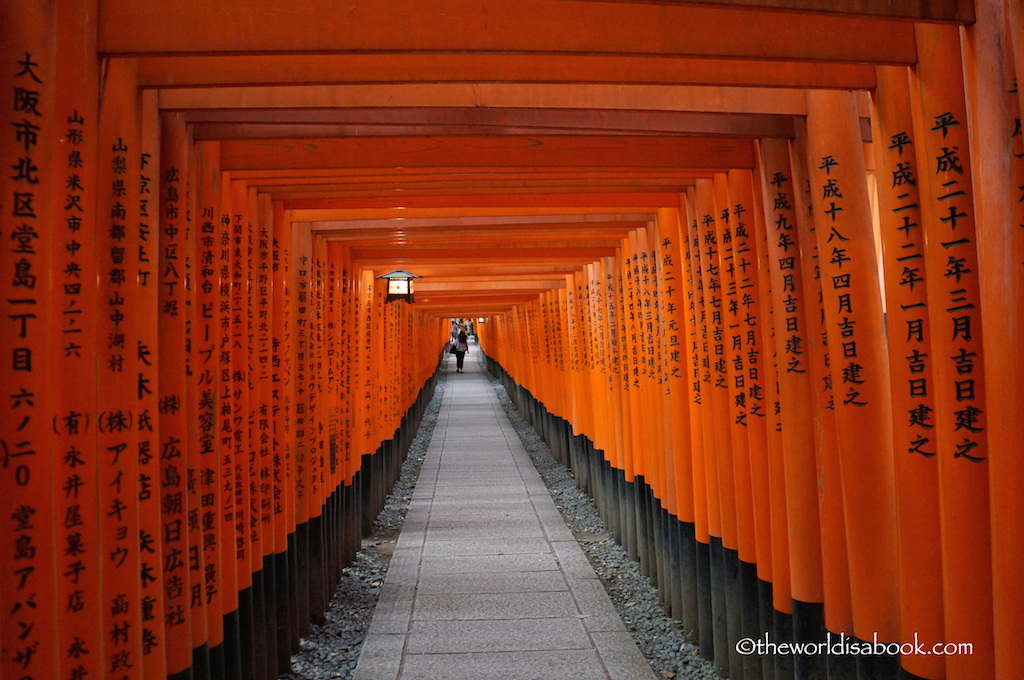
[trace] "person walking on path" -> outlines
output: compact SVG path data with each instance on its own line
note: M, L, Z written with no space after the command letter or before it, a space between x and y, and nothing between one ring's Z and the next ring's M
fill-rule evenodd
M460 329L455 342L454 351L456 357L457 371L459 373L464 373L463 368L465 355L469 348L468 345L468 337L466 332L464 329Z

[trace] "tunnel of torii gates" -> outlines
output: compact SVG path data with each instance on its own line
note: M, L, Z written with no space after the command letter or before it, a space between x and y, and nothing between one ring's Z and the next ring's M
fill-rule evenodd
M1021 2L763 0L659 3L534 0L137 2L126 0L7 1L0 4L0 480L0 679L276 678L309 625L322 617L333 585L384 501L435 384L451 317L473 317L487 364L602 510L609 528L651 575L669 612L731 678L1022 678L1024 653L1016 628L1024 619L1020 298L1024 290L1024 166L1016 69L1022 68ZM858 642L907 643L900 656L737 654L738 639L820 641L830 634ZM386 302L379 276L397 268L419 274L414 303Z

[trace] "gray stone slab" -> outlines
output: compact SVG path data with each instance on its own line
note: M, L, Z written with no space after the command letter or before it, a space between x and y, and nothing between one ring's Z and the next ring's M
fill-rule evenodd
M568 591L569 587L561 571L547 571L480 573L471 574L463 573L450 574L446 573L424 573L420 575L417 587L417 594L500 593Z
M575 539L571 531L564 522L560 515L557 520L541 520L541 524L546 536L552 541L558 541L575 542Z
M406 634L384 635L372 634L367 637L361 650L355 671L352 680L396 680L399 676L406 639Z
M400 537L399 546L394 550L387 573L387 582L408 582L415 583L418 577L422 555L421 547L406 548L401 545L402 538Z
M389 576L382 589L368 632L367 636L400 634L404 635L408 633L413 611L413 606L416 590L415 583L402 583L393 581Z
M455 653L451 654L410 654L405 657L401 676L402 680L488 680L498 678L502 680L608 680L596 652L592 650L562 650L560 651Z
M514 538L499 536L488 537L490 538L450 540L437 540L433 539L424 543L423 552L424 557L443 556L502 555L525 553L532 554L550 552L551 548L545 538Z
M466 573L485 573L520 572L558 570L558 565L552 553L535 554L488 555L476 556L444 557L423 557L420 566L420 573L445 573L449 574Z
M481 538L496 536L504 538L546 538L545 532L534 518L515 517L495 518L491 516L476 517L470 515L460 516L467 520L465 524L456 523L451 521L435 521L430 523L426 530L427 540L451 540Z
M458 500L464 503L480 502L484 503L496 500L521 500L525 495L525 489L517 478L506 484L496 485L492 483L485 485L456 485L442 486L438 485L435 489L434 501Z
M591 640L579 620L574 618L535 618L537 619L454 621L413 621L405 651L410 654L423 653L444 653L456 650L463 652L493 652L592 649Z
M592 640L611 678L618 680L655 680L657 676L652 669L628 632L595 632L591 633Z
M568 579L597 579L592 566L586 556L570 534L569 540L554 541L550 542L558 563Z
M531 502L515 497L492 497L484 499L475 499L475 505L466 503L463 499L453 498L435 499L431 509L431 520L444 515L462 515L503 514L522 517L535 517L536 515Z
M622 632L626 630L622 621L599 580L594 579L568 579L568 585L576 600L577 605L583 617L582 621L585 628L591 632Z
M448 487L463 485L474 486L502 486L506 484L515 484L517 491L521 493L525 486L521 475L516 468L497 468L490 467L481 469L459 469L445 470L445 475L437 479L435 483L437 489L444 489Z
M571 592L479 593L431 593L417 594L412 616L415 621L431 620L487 620L532 618L566 618L580 615Z

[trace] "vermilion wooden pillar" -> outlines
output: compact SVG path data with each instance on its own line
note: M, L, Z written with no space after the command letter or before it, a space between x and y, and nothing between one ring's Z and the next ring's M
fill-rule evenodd
M710 541L710 579L714 658L720 673L731 672L730 656L735 653L729 642L729 630L731 581L727 577L733 570L726 571L728 552L736 549L736 505L732 471L727 363L725 359L725 332L723 311L720 246L715 227L716 206L712 179L697 180L695 196L696 231L700 256L700 277L705 311L704 332L701 338L702 364L704 456L708 494L708 509Z
M691 424L691 474L693 482L697 588L697 632L702 653L706 655L713 653L713 627L711 619L710 566L709 559L712 521L704 437L704 428L711 423L704 397L705 391L703 364L707 356L706 333L706 312L701 272L700 241L697 222L696 189L687 190L685 203L686 217L681 229L686 274L690 283L687 306L687 344L689 356L687 369ZM717 528L720 519L716 516L713 520Z
M625 449L630 436L629 424L624 408L626 403L624 390L626 365L624 356L626 320L622 299L624 291L621 256L606 258L606 317L609 321L608 332L608 381L605 387L607 392L610 411L611 429L606 457L614 472L624 470L626 457ZM562 328L556 347L560 370L564 371L565 361L565 344L564 317L560 310L565 309L566 291L560 289L555 297L556 306L555 313ZM617 511L610 514L609 530L621 540L623 528ZM618 498L621 488L616 481L614 494Z
M808 323L802 281L808 266L803 260L794 211L793 178L789 163L787 140L763 139L759 143L765 198L767 241L771 279L776 344L775 350L778 361L787 503L789 518L793 597L802 602L820 602L822 598L820 536L817 507L815 451L810 407L812 403L809 373Z
M642 416L647 411L648 381L646 358L648 342L644 327L644 304L646 288L641 271L641 257L646 264L646 240L642 230L633 229L629 235L628 256L625 260L626 268L626 292L624 300L627 306L629 330L628 345L629 362L628 367L628 398L632 437L629 454L632 465L632 473L643 484L648 484L651 465L649 448L653 438ZM643 489L633 488L638 495L633 503L637 511L637 557L642 559L647 570L646 553L648 545L643 512L640 506Z
M757 270L758 264L752 240L755 236L753 218L754 207L751 202L750 172L731 171L726 175L716 176L716 190L724 199L720 211L721 238L723 251L723 271L725 283L725 314L727 322L727 357L730 373L730 395L732 403L735 462L735 485L738 503L738 548L741 561L752 564L756 561L755 518L751 465L752 451L759 443L755 437L758 421L762 424L765 416L763 406L763 385L758 365L761 358L759 308Z
M326 403L324 397L324 352L323 329L325 312L324 303L326 244L321 235L314 235L312 241L312 253L310 273L309 302L310 321L309 330L309 354L308 388L306 399L308 409L307 428L311 485L310 508L311 518L319 519L323 517L325 499L327 494L324 461L326 429ZM375 448L381 437L382 423L387 417L386 410L373 419L373 434L371 441ZM374 338L383 339L383 321L382 310L377 306L375 317ZM383 358L384 341L373 344L375 355L369 359L375 367Z
M281 655L277 647L277 612L276 563L273 558L276 552L273 507L273 476L275 471L271 401L271 367L270 363L271 341L271 251L272 207L269 195L257 194L255 188L249 187L250 206L254 214L254 226L251 243L253 275L251 293L252 298L250 331L253 335L253 388L256 398L252 413L255 426L252 442L259 461L258 493L259 497L258 514L261 547L259 552L263 566L264 576L263 594L266 625L263 642L267 659L267 674L272 675L278 671L278 660Z
M140 339L138 408L144 419L140 422L138 446L138 484L141 609L138 613L142 639L142 677L163 677L166 673L164 629L164 603L159 575L163 565L160 537L162 530L160 493L158 487L160 476L160 463L157 455L160 445L159 414L159 312L160 250L159 246L160 184L160 122L156 92L141 92L141 156L137 181L139 250L136 254L140 289L139 324Z
M933 383L930 325L925 311L929 303L924 280L935 274L926 270L924 260L925 223L921 216L919 182L921 170L915 159L916 140L911 109L908 69L896 67L878 68L873 121L878 184L877 190L880 221L894 421L894 449L900 543L901 642L917 639L929 646L944 641L942 603L942 565L939 508L938 464L931 433L934 428L934 395L926 389ZM921 677L938 678L944 673L944 659L939 655L910 655L903 660L904 668Z
M216 500L219 541L218 550L212 557L218 565L217 571L219 595L224 628L224 672L244 673L242 650L242 609L249 607L249 601L240 584L236 528L237 488L235 445L235 395L232 366L232 311L231 307L233 248L232 238L233 220L232 202L233 186L229 173L221 173L217 183L220 193L216 198L217 210L212 216L213 228L211 289L207 292L201 282L196 294L213 295L213 324L209 334L216 348L209 369L215 371L216 437L214 446L218 457L214 464L215 476L220 487ZM205 306L197 301L200 311Z
M271 407L274 413L274 436L277 465L273 482L275 525L275 543L278 561L287 575L278 591L281 598L278 602L279 622L278 634L279 648L292 649L299 641L300 623L298 619L298 539L296 530L294 438L293 419L295 383L294 370L294 334L292 292L293 270L291 222L279 201L273 204L272 251L273 296L272 309L273 322L271 343L272 385Z
M638 557L639 542L636 524L635 488L638 460L637 442L641 425L635 421L633 416L639 399L638 381L635 372L639 360L635 343L635 314L636 294L633 283L632 264L633 244L634 236L625 236L617 252L617 313L621 321L619 325L619 351L620 363L618 404L621 414L622 438L620 462L622 473L618 494L620 507L619 518L619 541L631 556Z
M754 243L758 266L758 286L760 290L761 346L765 348L760 366L764 382L764 431L763 458L759 459L752 444L752 471L757 515L758 585L758 634L776 638L780 623L789 622L787 615L792 611L789 580L788 538L785 495L776 491L776 485L784 485L782 424L777 353L774 349L774 313L766 220L760 165L758 159L757 181L752 183L754 229ZM790 658L777 656L761 657L762 676L784 678L792 675L792 664Z
M220 647L224 641L223 620L228 609L223 605L238 597L224 593L229 586L223 577L222 541L233 539L233 532L224 532L221 494L225 485L221 477L220 406L221 373L219 363L219 353L225 350L219 307L223 298L219 282L220 270L221 236L225 227L221 219L223 190L219 165L219 144L215 142L202 142L197 145L197 169L198 213L196 222L197 234L192 245L196 287L195 294L195 318L192 336L194 359L190 397L193 402L200 476L193 482L199 486L199 505L195 512L202 532L200 548L205 568L197 584L206 607L210 649Z
M657 259L660 275L658 279L660 284L659 295L662 303L664 336L662 342L667 399L666 418L670 426L669 432L672 460L665 483L673 485L675 502L674 513L679 521L690 524L694 522L694 495L690 474L691 464L691 432L687 381L686 346L687 341L685 324L689 283L685 276L681 237L679 209L660 209L657 220Z
M187 563L180 557L188 551L187 518L184 503L186 480L181 471L185 469L189 429L185 416L186 288L186 233L190 227L185 199L188 162L188 137L183 117L175 114L163 114L161 118L159 254L159 365L158 388L160 484L161 505L163 509L160 542L164 557L161 584L164 603L165 649L168 675L187 672L192 660L192 640L187 583L188 579Z
M987 441L988 423L979 271L972 163L958 29L950 26L917 26L918 57L916 99L920 109L916 131L925 235L924 255L927 272L928 314L932 332L933 382L929 387L935 398L934 429L929 443L938 463L941 505L945 631L947 642L973 642L974 654L946 656L946 672L950 679L993 676L992 570L988 488L990 448Z
M586 296L586 309L584 326L588 361L587 382L586 393L593 395L588 404L593 430L586 432L596 450L604 450L608 435L607 420L604 415L607 409L607 400L601 398L600 386L603 379L603 368L601 364L604 349L602 345L601 324L603 313L601 309L600 293L597 284L601 276L601 263L590 263L583 268ZM524 305L526 337L535 338L541 332L536 323L533 304ZM534 343L527 343L524 352L528 366L535 366Z
M725 508L726 502L722 495L719 457L723 455L728 439L728 417L724 407L727 401L724 367L724 361L719 360L719 347L724 353L724 332L722 328L718 254L714 234L714 202L711 180L700 180L697 186L695 205L696 226L694 230L693 245L700 258L697 274L700 278L700 289L703 300L703 327L700 333L700 380L702 389L701 398L704 407L702 433L704 439L705 465L708 499L708 528L711 536L723 541L726 533L732 538L733 531L726 529L725 517L727 512L731 518L734 507ZM715 370L716 361L721 372Z
M811 262L814 275L803 276L803 296L807 304L806 321L808 325L808 367L811 380L813 400L811 406L818 471L818 498L820 513L822 560L822 583L824 595L826 628L831 632L853 635L853 618L849 577L849 561L846 541L845 516L837 426L835 416L835 390L830 368L831 356L823 304L819 248L815 237L816 225L806 162L806 126L804 121L796 121L794 138L789 143L790 167L792 171L794 216L804 262ZM855 660L850 657L833 656L828 659L828 672L839 677L855 672Z
M747 424L748 410L746 405L744 357L742 353L744 334L739 318L739 284L737 280L738 262L743 255L740 242L746 229L735 230L741 214L735 212L729 194L728 179L725 173L716 173L713 179L714 207L714 239L718 252L718 289L716 296L721 317L721 346L716 351L716 363L724 369L725 391L724 415L729 433L728 458L723 457L724 466L720 468L720 484L731 493L730 508L733 535L728 543L722 540L726 549L727 581L728 632L730 642L742 638L744 622L739 564L740 556L753 550L753 517ZM730 674L739 678L744 677L744 665L753 661L735 651L734 644L730 644ZM725 498L723 494L723 513L725 509Z
M770 563L771 525L769 493L768 450L768 405L766 395L766 346L764 342L765 320L762 310L770 289L761 276L766 263L760 259L758 243L764 233L764 217L760 202L754 195L754 174L747 170L731 170L727 177L728 206L732 215L733 261L735 290L729 306L736 373L735 399L742 400L746 411L744 423L747 451L744 476L749 517L740 534L740 560L744 637L761 637L760 585L757 579L761 561ZM763 674L762 660L753 656L742 659L746 677L758 677Z
M885 336L871 216L856 107L852 93L811 91L807 95L807 163L814 211L824 310L828 337L835 410L840 441L841 464L852 592L855 635L867 640L897 641L899 617L890 608L898 596L895 512L894 465L891 448L891 412Z
M0 160L4 169L0 176L0 218L4 223L0 261L0 382L4 387L0 423L0 485L3 489L0 531L0 607L5 621L0 626L0 656L4 677L37 679L56 678L68 643L59 637L57 596L58 580L73 580L75 570L60 572L54 557L61 552L55 530L61 520L55 511L58 462L54 456L53 424L58 415L49 367L56 365L65 299L51 286L49 274L59 261L57 255L67 235L51 227L56 217L54 197L63 190L55 181L54 166L58 128L55 93L57 61L54 39L54 4L41 2L0 5ZM98 545L95 535L83 536L87 544ZM82 593L87 598L99 598L99 592ZM94 559L87 568L98 568ZM95 512L95 506L81 511Z
M687 340L685 323L688 286L683 266L678 208L659 209L655 223L656 261L658 265L659 299L661 304L663 391L664 415L666 426L666 486L670 488L673 500L666 529L667 572L663 580L671 583L668 599L672 616L690 627L696 620L695 547L693 543L694 503L691 475L690 411L685 354Z
M250 369L249 359L250 341L248 330L249 290L249 247L250 217L247 188L243 181L230 182L230 218L228 243L229 273L224 304L226 320L223 330L227 337L227 354L222 356L222 377L226 382L224 393L230 392L230 439L229 450L221 454L232 459L231 491L232 521L230 533L239 595L240 650L243 673L255 673L259 671L263 648L258 638L257 613L262 611L254 575L260 565L257 555L260 546L252 537L254 519L251 488L258 471L251 454L250 415L251 392L249 383Z
M811 641L820 636L823 588L817 465L814 437L813 387L811 382L813 355L811 347L808 310L814 307L805 294L804 279L814 274L797 226L794 173L789 162L787 139L759 139L765 236L770 276L774 327L774 352L777 364L781 423L782 462L784 471L793 621L793 635L800 641ZM813 677L812 667L824 659L802 656L796 662L797 677Z
M1010 678L1024 666L1024 649L1015 635L1015 626L1024 616L1024 583L1020 578L1020 546L1024 541L1024 498L1017 483L1024 475L1024 461L1015 453L1024 439L1024 421L1019 416L1019 377L1024 369L1019 351L1004 351L1004 347L1020 347L1024 326L1019 311L1024 288L1024 218L1024 203L1020 201L1024 177L1024 145L1019 124L1024 96L1017 84L1024 67L1024 4L1017 0L1007 3L985 0L975 3L978 23L964 31L968 101L977 104L968 108L973 156L976 206L981 309L986 325L982 342L988 361L985 368L988 421L990 508L992 526L993 624L995 639L995 678Z
M59 141L53 176L65 189L48 193L55 209L54 234L61 242L60 259L54 263L54 287L62 309L61 322L52 339L60 351L54 376L61 376L55 414L59 417L54 458L56 494L57 544L56 560L58 575L56 602L65 605L60 617L60 636L54 643L60 645L60 678L76 673L99 677L104 671L106 638L102 624L101 575L101 547L99 541L99 460L96 454L97 368L93 359L101 336L92 315L98 305L96 240L101 234L96 217L98 120L98 65L95 59L95 38L78 26L78 17L95 3L61 3L57 8L57 78L54 132Z
M131 60L113 60L106 65L101 94L97 183L97 261L100 303L96 321L106 342L100 343L98 357L98 456L100 463L100 528L104 618L103 627L106 634L105 663L107 671L131 679L142 677L141 630L131 612L141 609L141 591L136 576L139 572L139 515L135 484L139 477L138 456L140 424L151 422L138 408L149 387L143 370L155 346L153 339L140 333L142 304L139 273L139 255L148 244L137 229L139 196L134 186L140 173L139 116L136 79L137 64ZM187 563L187 551L179 556Z

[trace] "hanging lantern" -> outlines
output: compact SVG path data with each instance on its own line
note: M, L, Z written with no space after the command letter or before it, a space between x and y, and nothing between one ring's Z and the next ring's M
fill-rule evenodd
M376 277L387 281L387 289L386 302L390 302L396 300L403 300L410 303L414 302L413 279L418 278L422 278L420 276L403 270L396 270L392 272Z

